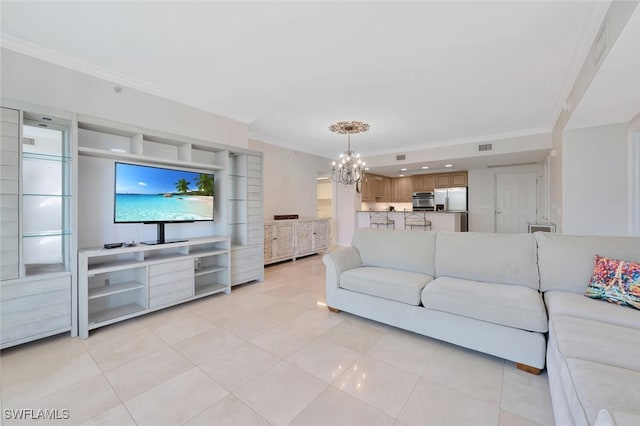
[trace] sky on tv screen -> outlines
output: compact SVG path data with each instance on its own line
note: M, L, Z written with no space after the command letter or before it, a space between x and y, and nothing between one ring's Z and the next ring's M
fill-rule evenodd
M196 183L200 174L195 172L175 170L144 166L116 163L116 194L156 194L173 193L177 192L176 184L180 179L184 179L189 183L188 188L191 191L198 191Z

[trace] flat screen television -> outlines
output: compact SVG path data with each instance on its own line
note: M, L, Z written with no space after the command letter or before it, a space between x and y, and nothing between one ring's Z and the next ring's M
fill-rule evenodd
M141 223L158 225L158 236L156 241L143 242L147 244L160 244L185 240L164 240L164 223L181 223L214 220L214 175L210 174L174 168L166 168L116 162L115 167L114 204L114 223Z

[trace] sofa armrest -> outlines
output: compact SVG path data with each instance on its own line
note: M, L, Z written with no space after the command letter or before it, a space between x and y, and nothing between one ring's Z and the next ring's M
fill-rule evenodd
M336 292L339 286L340 276L343 272L352 269L357 268L362 266L362 262L358 250L353 247L348 247L348 248L333 252L330 253L323 256L323 261L326 266L326 302L329 307L335 307L336 301Z

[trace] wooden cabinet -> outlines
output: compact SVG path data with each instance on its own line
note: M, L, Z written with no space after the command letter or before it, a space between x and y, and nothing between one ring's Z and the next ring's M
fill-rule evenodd
M411 176L412 192L421 192L426 190L425 188L425 184L424 180L426 175L413 175L415 176Z
M266 264L275 262L286 259L293 258L295 254L295 230L293 221L285 221L287 222L269 223L265 223L264 228L264 263Z
M267 264L290 259L295 259L298 257L316 253L329 248L330 240L330 235L329 218L317 219L293 220L266 222L264 226L264 263Z
M391 179L391 202L412 202L412 177L400 177Z
M459 172L451 173L451 186L454 187L467 186L468 182L468 174L465 170L464 172Z
M391 179L387 177L371 174L366 174L362 186L362 201L377 202L389 202L391 199Z
M437 175L432 174L430 175L424 175L424 190L427 191L433 191L433 190L436 186L436 177Z
M451 183L450 174L439 174L435 176L435 187L438 188L447 188L451 186Z

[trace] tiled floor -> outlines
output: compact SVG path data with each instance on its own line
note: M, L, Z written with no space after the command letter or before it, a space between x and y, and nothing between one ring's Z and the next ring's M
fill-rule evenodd
M218 295L93 331L87 341L60 336L2 351L1 360L1 409L69 409L70 419L62 424L147 425L407 425L553 425L547 375L534 376L517 370L509 362L346 314L332 314L324 306L324 268L319 255L300 260L267 267L265 282L235 287L230 296ZM25 424L29 422L7 420L3 410L3 424Z

